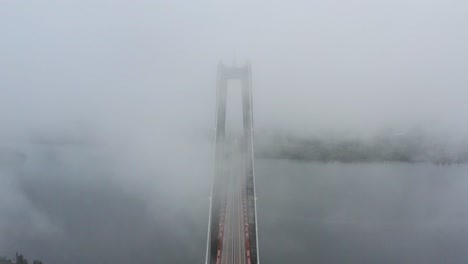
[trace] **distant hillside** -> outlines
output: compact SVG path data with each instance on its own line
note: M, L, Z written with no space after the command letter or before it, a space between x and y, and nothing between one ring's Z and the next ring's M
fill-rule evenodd
M468 142L454 146L449 144L438 138L431 137L421 132L412 132L412 133L393 135L395 134L385 134L377 135L368 140L333 137L335 138L317 137L303 138L281 134L256 136L255 140L256 156L260 158L283 159L310 161L333 162L383 162L387 161L404 162L430 162L438 164L456 164L468 162Z

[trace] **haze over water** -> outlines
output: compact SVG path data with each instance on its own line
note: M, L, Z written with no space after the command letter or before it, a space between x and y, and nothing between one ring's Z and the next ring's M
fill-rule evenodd
M13 256L17 251L48 264L69 263L203 263L205 251L211 175L217 62L242 65L248 59L252 64L255 141L258 145L256 164L260 262L265 263L308 262L323 263L466 263L468 259L465 248L468 243L466 194L468 169L466 164L439 166L424 161L460 161L468 147L467 104L468 34L468 3L462 0L328 1L165 1L47 0L43 1L1 1L0 6L0 249L0 255ZM367 159L351 159L342 153L359 153ZM385 144L378 140L381 134L390 135ZM315 146L336 146L318 151ZM288 139L279 144L275 137Z

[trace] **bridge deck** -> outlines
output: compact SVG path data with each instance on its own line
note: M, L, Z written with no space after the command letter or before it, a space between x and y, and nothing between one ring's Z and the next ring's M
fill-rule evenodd
M243 188L245 188L245 169L244 160L240 152L234 151L230 156L226 158L227 178L227 188L225 207L221 214L225 214L220 218L224 221L223 228L222 247L220 263L223 264L237 263L242 264L246 263L246 244L244 214L244 201L245 203Z

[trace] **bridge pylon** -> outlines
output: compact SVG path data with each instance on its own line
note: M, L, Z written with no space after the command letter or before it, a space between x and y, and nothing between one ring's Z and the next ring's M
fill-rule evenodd
M258 264L258 253L256 203L254 165L253 124L252 76L250 62L240 67L235 66L227 67L221 63L218 65L216 106L215 117L216 122L215 129L214 163L210 205L206 258L206 264L237 263ZM234 158L227 155L230 145L226 141L226 105L228 81L233 79L240 80L242 92L242 105L243 133L237 154Z

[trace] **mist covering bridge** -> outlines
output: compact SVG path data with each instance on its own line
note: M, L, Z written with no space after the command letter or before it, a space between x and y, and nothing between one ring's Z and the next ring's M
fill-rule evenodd
M254 167L253 130L251 71L250 63L240 67L227 67L220 63L218 67L216 114L216 122L214 166L211 195L206 256L206 264L236 263L255 264L259 263L258 258L257 224ZM239 80L242 92L242 116L243 132L239 139L234 141L229 141L226 136L226 107L228 80Z

